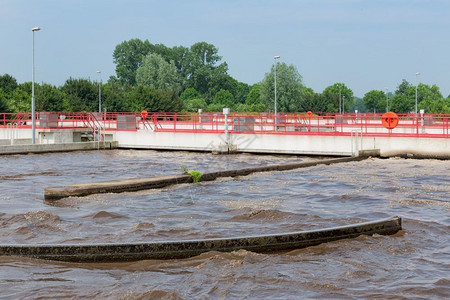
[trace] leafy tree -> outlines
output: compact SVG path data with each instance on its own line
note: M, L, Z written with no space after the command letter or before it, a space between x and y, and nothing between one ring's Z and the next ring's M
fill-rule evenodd
M5 93L9 93L15 90L18 86L17 80L15 78L8 74L3 74L5 75L0 76L0 87Z
M65 95L63 103L64 103L64 110L69 111L98 111L98 103L99 99L98 88L97 84L86 79L77 79L69 78L61 88Z
M206 101L202 98L192 98L183 101L183 111L190 112L198 112L199 109L206 109L207 107Z
M111 112L120 112L131 111L128 102L126 98L127 93L131 90L131 86L123 86L119 84L121 83L115 82L108 82L108 84L102 84L102 109Z
M391 102L390 106L392 111L399 113L407 113L415 110L415 87L410 84L410 83L403 79L397 88Z
M6 93L4 92L2 88L0 88L0 112L8 112L7 104L7 100Z
M220 91L216 93L215 98L214 96L213 104L220 105L224 108L228 107L230 109L234 107L234 98L232 94L227 90L221 89Z
M211 69L215 66L217 62L221 60L222 57L218 55L218 49L214 45L203 42L198 42L191 46L187 57L186 74L188 78L192 78L195 73L201 68L206 66Z
M194 88L187 88L181 95L180 97L183 103L183 110L189 112L197 112L199 108L200 109L206 109L207 105L207 103L206 102Z
M207 106L205 111L208 112L222 112L222 111L225 106L222 104L218 104L212 103Z
M260 84L254 84L250 89L247 95L246 99L245 104L250 105L261 103L260 88Z
M229 92L232 92L235 99L236 103L246 103L246 99L248 94L250 90L250 86L248 84L241 82L237 82L235 92L231 91Z
M138 111L146 110L150 112L175 112L180 111L182 107L182 103L180 99L176 93L172 92L165 91L146 86L141 85L136 87L133 87L129 93L127 93L127 98L129 102L131 111L140 112Z
M35 107L36 111L60 111L64 110L63 103L64 97L64 93L59 89L52 85L44 83L44 84L36 86L36 100Z
M323 97L319 94L314 92L313 89L304 87L303 90L303 105L304 111L321 112L325 112L327 108L326 102L325 102Z
M156 44L153 49L151 53L160 55L164 58L166 62L170 63L172 62L175 66L180 77L181 78L185 79L186 77L185 71L187 62L187 57L189 52L189 48L181 46L177 46L170 48L162 44Z
M425 113L438 114L450 114L450 98L443 98L439 100L425 100L421 102L418 106L418 109L424 109Z
M384 92L379 90L373 90L366 93L363 98L364 103L366 108L370 111L376 112L380 112L385 111L386 105L386 96Z
M367 109L364 102L363 98L355 97L353 103L350 107L350 112L354 112L356 110L360 113L366 113L367 111Z
M117 45L113 53L113 60L116 65L116 73L118 80L122 83L126 83L132 85L136 85L136 72L141 65L144 58L151 52L154 47L148 40L142 41L139 39L131 39L131 40L122 42L121 44Z
M426 113L439 114L446 113L446 114L450 113L449 109L450 107L450 100L443 97L440 91L438 86L434 85L430 87L429 85L423 84L419 84L417 88L418 90L417 95L418 93L418 110L424 109Z
M136 81L138 85L144 85L158 89L168 91L172 91L178 93L181 88L180 79L173 61L167 63L162 56L157 54L148 54L144 59L141 66L137 71L136 76Z
M240 103L235 106L235 111L240 112L264 112L266 109L265 105L263 103L249 104L244 104Z
M181 100L183 101L192 99L200 97L199 93L193 88L187 88L187 89L183 91L183 92L180 96Z
M237 83L237 81L227 74L228 66L225 62L217 65L221 58L218 54L218 49L213 45L202 41L191 46L187 55L185 62L184 74L186 79L186 87L195 88L200 94L206 98L207 103L211 103L214 96L221 89L229 90L230 92L235 90Z
M7 94L6 104L7 108L9 112L17 113L15 112L31 112L31 93L29 93L20 88L18 88Z
M335 83L335 84L326 88L322 93L322 100L326 106L326 112L339 112L339 105L341 102L341 108L344 107L343 111L345 112L349 106L348 102L349 103L353 103L353 91L347 87L344 83Z
M294 65L288 65L284 63L277 63L276 67L277 77L277 112L294 112L304 110L303 104L302 89L303 89L302 78ZM274 107L274 90L275 64L271 69L270 73L267 73L260 85L261 100L266 106L270 108Z

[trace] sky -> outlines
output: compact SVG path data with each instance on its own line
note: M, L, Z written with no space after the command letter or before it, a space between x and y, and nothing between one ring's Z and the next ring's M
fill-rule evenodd
M294 65L302 76L304 85L320 93L327 87L341 81L353 91L355 96L362 97L371 90L395 91L403 78L414 85L418 82L438 86L444 96L450 95L450 0L276 0L139 0L0 0L0 74L11 74L19 83L31 81L32 65L32 28L38 26L42 29L35 33L35 81L61 86L70 77L105 81L116 73L112 55L115 47L122 42L135 38L169 46L190 46L197 42L205 41L217 47L222 58L229 65L229 74L238 81L253 84L262 80L273 64L275 55L281 56L280 62Z

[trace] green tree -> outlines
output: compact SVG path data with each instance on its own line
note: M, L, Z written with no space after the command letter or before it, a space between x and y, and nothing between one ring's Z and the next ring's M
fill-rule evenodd
M415 107L415 87L403 79L397 88L391 101L390 110L399 113L408 113L414 111Z
M183 101L183 111L190 112L198 112L199 109L205 110L207 107L206 101L202 98L192 98Z
M323 96L322 98L320 94L314 92L313 89L304 87L303 90L303 105L304 111L321 112L325 112L327 108L326 102L325 102Z
M6 101L7 111L15 113L20 112L30 112L31 110L31 94L27 92L21 88L18 88L8 93L6 97Z
M233 95L227 90L221 89L214 97L213 104L219 105L223 107L221 108L226 108L226 107L230 108L230 109L234 107L234 100L235 102Z
M144 110L151 112L176 112L181 111L182 107L182 103L180 99L176 93L172 92L165 91L146 86L141 85L132 88L127 94L127 98L129 102L129 106L131 111L138 112Z
M131 90L131 86L121 86L119 82L108 82L108 84L102 85L102 108L110 112L121 112L132 111L126 96Z
M304 110L303 104L302 89L303 89L302 78L294 65L288 65L284 63L277 63L276 67L277 79L277 112L295 112ZM270 108L274 108L274 94L275 64L269 73L267 73L260 85L260 89L261 99L265 106Z
M231 91L235 99L236 103L242 103L242 104L246 103L246 99L248 94L250 90L250 86L248 84L241 82L237 82L236 85L235 92Z
M365 113L368 111L365 105L363 98L355 97L354 96L354 100L353 105L350 106L350 112L354 112L356 110L360 113Z
M136 81L138 85L145 85L156 89L160 89L166 91L172 91L177 93L180 91L181 87L179 75L173 61L167 63L161 55L151 53L145 57L140 67L136 73Z
M222 57L218 55L218 49L214 45L203 42L198 42L191 46L187 55L186 74L188 78L192 78L195 73L201 68L206 66L211 69L215 66L217 62L221 60Z
M0 76L0 87L5 93L9 93L15 90L18 86L17 80L15 78L8 74L3 74L5 75Z
M254 84L250 89L247 95L246 99L245 104L250 105L262 103L261 101L260 88L260 84Z
M363 98L364 103L366 108L371 112L382 112L386 110L386 96L384 92L379 90L373 90L366 93Z
M98 111L98 88L97 84L86 79L79 79L69 78L61 88L62 92L65 94L63 104L64 110L69 111Z
M35 107L36 111L60 111L64 110L63 102L64 100L64 94L61 90L54 86L49 84L44 83L44 84L36 86L36 98L35 102L36 106Z
M136 85L136 72L141 65L143 60L154 48L154 47L148 40L142 41L139 39L131 39L131 40L122 42L121 44L117 45L113 53L113 60L116 65L116 74L118 79L122 84L126 83L132 85Z
M425 84L419 84L417 88L418 102L418 109L424 109L426 113L438 114L442 114L442 113L446 114L450 113L449 111L450 105L449 107L450 102L448 98L444 98L441 93L438 86L434 84L434 85L430 86Z
M326 107L326 112L339 112L339 106L341 102L341 108L343 112L348 111L348 109L353 102L353 91L347 87L344 83L336 83L333 85L328 87L323 91L321 95L323 103Z
M7 99L6 93L4 92L2 88L0 88L0 112L8 112Z
M183 103L183 110L189 112L198 112L198 109L206 109L207 105L206 101L202 98L198 92L193 88L187 88L181 95L180 97Z
M192 99L201 97L200 96L200 95L197 90L196 90L193 88L187 88L187 89L183 91L183 92L180 96L181 100L183 101Z

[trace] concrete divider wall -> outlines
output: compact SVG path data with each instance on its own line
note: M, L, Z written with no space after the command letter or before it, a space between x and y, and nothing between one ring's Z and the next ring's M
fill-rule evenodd
M311 135L260 134L230 134L228 140L230 147L238 152L259 153L276 153L314 155L347 156L356 154L358 150L379 149L381 156L385 156L409 153L430 156L450 157L450 139L442 138L389 137L341 136ZM135 132L116 132L116 138L121 148L133 148L179 150L211 151L219 150L228 143L225 134L207 133L159 132L141 131Z
M117 148L118 142L83 142L81 143L52 144L18 145L0 146L0 155L13 154L37 153L56 152L78 151L83 150L108 149L112 149Z
M186 174L181 175L176 175L119 180L113 181L99 182L49 187L44 190L45 199L51 201L73 196L78 197L102 193L117 193L150 189L160 188L176 184L189 183L193 183L193 176ZM300 168L304 168L319 165L327 165L331 164L362 160L372 153L365 153L356 157L350 157L329 159L273 165L223 171L211 172L205 173L200 177L199 181L212 181L221 177L230 177L245 176L257 172L280 171L290 170Z

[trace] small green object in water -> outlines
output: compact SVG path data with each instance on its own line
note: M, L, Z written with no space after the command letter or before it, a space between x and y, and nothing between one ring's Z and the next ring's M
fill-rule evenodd
M199 182L200 179L202 175L202 172L191 170L189 170L188 172L191 176L192 174L193 179L193 183L195 183Z
M191 175L193 179L193 183L195 183L199 182L200 179L203 174L203 173L198 171L192 170L188 170L186 166L182 166L181 168L184 173L185 174L189 174Z

